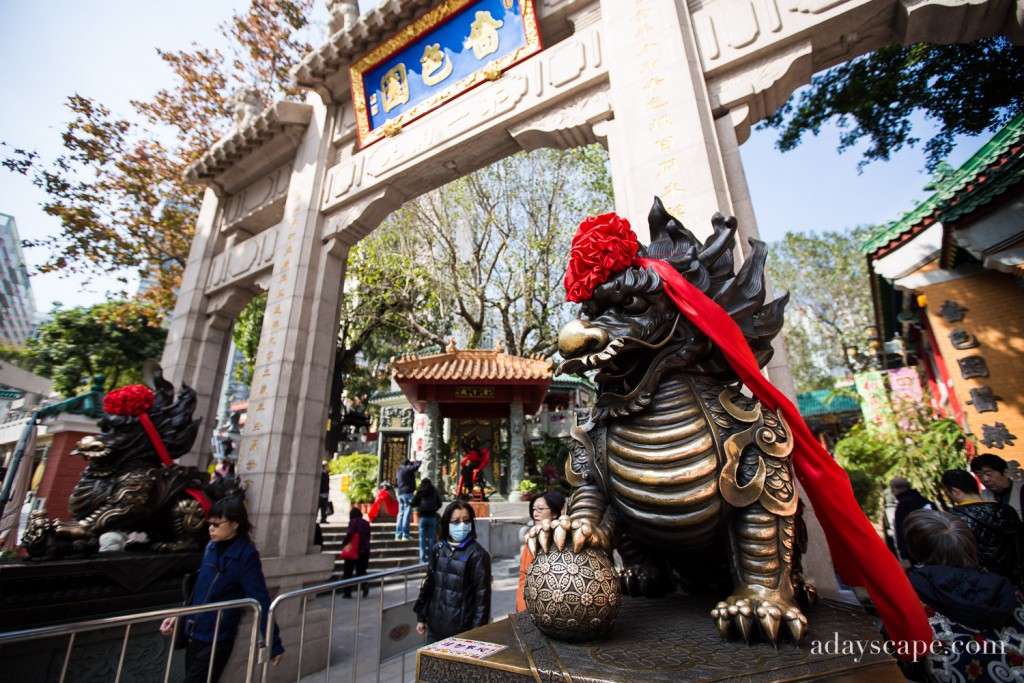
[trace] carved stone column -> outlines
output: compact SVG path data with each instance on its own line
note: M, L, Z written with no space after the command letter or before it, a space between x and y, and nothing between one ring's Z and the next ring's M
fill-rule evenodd
M607 129L617 212L629 218L642 243L649 240L646 218L654 195L660 196L667 209L702 239L711 233L710 219L715 211L732 212L719 144L691 20L686 4L670 0L637 0L633 2L602 2L601 11L609 54L616 56L609 63L610 92L615 115Z
M429 477L439 491L444 491L440 478L440 459L439 455L441 420L439 406L436 401L428 401L426 405L426 428L424 438L424 449L421 468L422 476Z
M508 497L510 502L518 502L522 500L522 496L519 490L519 486L525 475L525 454L524 433L525 425L522 401L513 401L510 406L509 429L509 485L510 489Z

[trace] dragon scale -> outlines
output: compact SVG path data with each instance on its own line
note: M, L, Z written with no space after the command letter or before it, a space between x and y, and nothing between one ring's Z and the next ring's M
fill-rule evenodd
M712 429L692 384L683 374L664 379L659 392L659 401L648 410L625 421L618 421L609 426L607 438L608 488L614 492L615 505L627 525L636 536L648 541L656 541L668 537L689 547L700 547L708 544L717 534L717 522L722 512L722 501L718 491L718 453Z

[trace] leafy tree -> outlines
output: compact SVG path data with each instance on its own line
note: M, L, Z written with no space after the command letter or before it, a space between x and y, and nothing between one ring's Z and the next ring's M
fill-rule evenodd
M157 52L175 74L175 86L160 91L149 101L133 101L134 120L117 115L85 95L75 94L67 99L72 118L62 136L64 151L55 159L47 162L34 152L3 143L9 152L0 162L12 171L27 175L49 195L43 210L61 221L60 233L25 245L47 249L50 256L39 271L86 274L117 273L126 286L132 272L146 285L141 298L161 317L173 307L175 290L183 270L202 196L201 189L183 182L184 169L226 133L230 121L229 94L244 83L259 87L267 100L297 96L286 70L311 48L294 37L305 27L313 0L252 0L247 8L221 27L233 58L228 60L218 51L195 46L190 51Z
M832 388L835 378L832 371L842 367L851 373L855 370L845 352L847 346L856 345L865 350L869 336L866 328L874 323L869 282L865 259L859 249L870 229L858 228L847 232L789 233L781 240L771 245L767 267L778 292L788 290L791 298L787 311L783 335L789 354L791 367L798 392Z
M834 450L837 462L860 480L867 478L874 484L874 490L878 491L894 476L903 476L928 499L937 500L941 497L941 475L945 470L964 467L969 438L955 420L938 416L927 403L895 405L888 424L877 427L862 424L854 426L844 438L837 442ZM877 513L877 509L864 510L870 514Z
M241 352L242 360L236 365L235 374L237 380L246 383L251 383L267 301L267 294L264 292L254 297L238 316L232 331L233 340L237 349Z
M41 324L38 338L27 340L30 369L53 380L55 390L64 396L70 397L89 387L94 376L105 375L104 389L108 391L123 385L141 382L142 363L148 358L160 358L167 333L149 308L133 306L128 302L115 301L88 307L81 307L55 312L51 320Z
M841 130L839 152L845 151L864 138L871 142L860 165L877 160L887 160L905 145L912 146L921 141L912 135L911 114L918 110L939 125L939 132L925 143L926 167L932 172L951 150L955 136L979 134L997 129L1024 109L1024 47L1011 44L1005 37L993 37L967 44L935 45L920 43L908 46L890 45L814 76L809 86L796 97L792 97L760 126L781 130L776 146L783 151L793 150L807 132L817 135L825 121L835 118Z
M379 231L358 246L350 260L350 274L359 282L355 295L359 306L375 312L379 324L415 345L445 345L446 335L454 331L473 349L500 339L511 355L552 354L557 347L557 331L572 316L572 306L565 303L562 283L571 237L579 221L588 213L607 211L611 204L606 152L597 146L561 152L547 149L515 155L413 200L389 217Z

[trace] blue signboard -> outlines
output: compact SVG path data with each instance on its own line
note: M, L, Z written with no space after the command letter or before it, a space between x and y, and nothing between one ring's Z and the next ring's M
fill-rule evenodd
M539 51L541 46L532 0L449 0L404 29L354 64L350 71L360 142L364 147L481 83L500 75L501 71Z

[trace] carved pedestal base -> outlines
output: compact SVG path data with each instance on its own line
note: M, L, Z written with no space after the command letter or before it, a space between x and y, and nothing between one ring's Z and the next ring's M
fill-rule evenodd
M530 683L542 681L586 681L590 683L664 683L682 681L747 681L758 683L801 680L868 681L872 683L904 682L894 660L883 654L871 654L871 642L882 643L872 619L860 609L825 600L807 614L812 627L802 648L785 642L776 649L764 643L722 642L708 614L715 603L704 598L672 596L656 600L625 599L612 635L594 643L571 644L548 640L533 624L528 615L521 613L463 634L467 638L504 644L509 648L480 661L451 658L421 651L417 655L417 681L424 683L455 683L466 681L493 683ZM865 646L864 656L834 654L836 637L841 648L848 641Z

